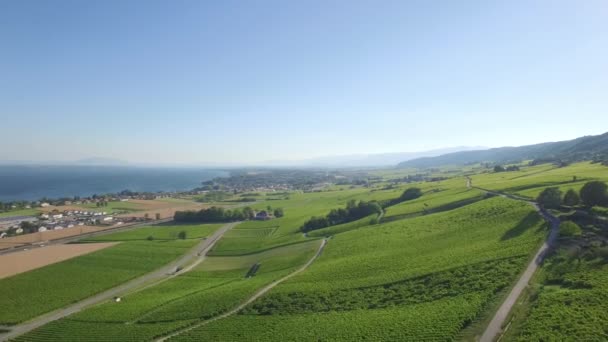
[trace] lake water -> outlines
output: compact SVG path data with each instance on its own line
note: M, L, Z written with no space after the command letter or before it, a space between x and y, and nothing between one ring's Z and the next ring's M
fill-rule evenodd
M72 166L31 166L0 166L0 201L27 200L37 200L45 197L54 199L63 197L82 196L90 196L94 194L116 193L126 189L133 191L180 191L189 190L200 186L201 182L218 177L227 176L227 172L218 170L186 168L148 168L126 167Z

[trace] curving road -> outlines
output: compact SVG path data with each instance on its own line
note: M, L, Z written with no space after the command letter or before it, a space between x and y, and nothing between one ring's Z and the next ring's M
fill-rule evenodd
M272 282L259 290L253 295L233 309L220 315L215 317L190 326L186 328L177 331L167 336L154 340L157 342L162 342L181 334L191 330L210 323L214 321L228 317L238 312L251 303L269 291L277 285L287 280L308 268L321 254L328 240L323 239L315 255L309 260L303 266L291 273L278 280Z
M85 308L111 299L118 296L137 289L141 289L149 286L167 280L192 268L204 260L207 254L224 233L241 222L233 222L223 226L206 239L203 240L184 255L178 259L151 273L146 274L140 277L73 304L67 307L45 314L34 319L18 325L10 327L11 331L0 335L0 341L6 341L28 332L53 321L60 319L80 311ZM178 271L177 270L187 264L187 267Z
M497 311L479 340L481 342L493 342L502 331L502 327L506 321L511 310L524 289L526 288L531 278L537 269L542 263L548 250L553 244L558 234L560 222L558 218L552 215L544 209L539 207L537 203L518 196L497 192L475 187L480 190L496 195L516 200L524 201L532 205L543 217L551 226L551 230L547 239L539 249L505 300L501 305Z

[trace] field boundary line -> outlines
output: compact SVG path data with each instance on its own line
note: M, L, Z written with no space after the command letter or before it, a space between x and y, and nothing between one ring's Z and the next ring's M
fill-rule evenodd
M277 285L306 270L321 254L327 242L327 239L323 239L315 255L302 266L300 268L278 280L274 281L260 289L252 296L231 310L213 318L201 322L176 331L166 336L154 340L157 342L162 342L179 335L210 323L230 316L238 312L251 303L268 292Z

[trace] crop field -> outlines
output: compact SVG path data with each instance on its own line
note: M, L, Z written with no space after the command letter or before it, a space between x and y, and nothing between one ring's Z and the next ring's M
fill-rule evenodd
M174 240L178 239L178 234L183 231L186 232L186 239L199 239L209 235L223 225L221 224L190 225L182 224L175 224L171 225L167 224L162 224L153 226L143 227L127 231L114 233L109 235L104 235L86 239L82 241L120 241L143 240L147 240L150 236L154 240Z
M586 265L568 275L565 283L561 286L548 287L540 293L531 310L530 314L526 319L521 333L514 339L520 341L532 341L551 340L560 341L571 340L588 341L603 340L607 337L608 315L608 265L607 264Z
M473 185L478 187L507 192L529 198L535 198L545 187L556 186L564 193L569 189L573 189L577 191L587 182L591 180L597 180L608 181L608 167L597 164L592 164L588 162L582 162L559 168L551 164L546 164L522 168L521 171L490 173L486 173L472 176Z
M484 198L485 193L476 189L467 189L464 187L449 190L441 188L430 190L421 197L411 201L407 201L390 207L386 210L385 220L391 220L442 211L453 209L458 207L476 202Z
M157 336L166 334L178 328L187 326L230 309L249 296L262 286L291 272L313 256L319 245L319 241L311 241L290 246L277 248L265 252L239 257L210 257L196 269L155 286L125 296L120 303L110 302L104 303L37 329L16 340L27 341L40 339L70 341L95 340L150 340ZM251 278L245 278L247 272L255 262L261 265L255 276Z
M283 208L285 213L284 217L266 221L247 221L239 225L236 230L227 234L212 250L211 255L219 256L226 255L240 255L307 240L299 231L300 227L313 215L321 216L325 215L333 208L343 207L350 199L381 200L396 198L403 192L404 188L385 190L358 188L341 191L331 191L307 193L298 193L290 194L290 200L277 200L255 203L250 206L257 210L266 210L269 205L273 208ZM250 238L258 235L263 238ZM270 228L274 229L270 234ZM255 233L254 230L261 230Z
M225 234L225 237L230 238L264 238L269 237L277 230L279 226L273 226L272 224L268 224L268 227L254 228L234 228L229 231Z
M529 204L501 198L492 198L451 211L377 225L369 228L357 229L336 235L329 242L322 256L305 272L276 287L271 293L257 300L237 315L199 327L175 338L175 340L236 340L293 339L302 340L319 338L341 340L363 339L382 340L408 339L413 340L432 339L453 340L461 330L476 321L489 301L510 285L546 234L546 225Z
M311 231L307 233L307 236L312 237L317 237L330 236L352 230L368 226L371 224L372 220L377 219L378 215L374 214L371 215L358 220L338 225Z
M15 324L90 296L146 273L150 272L175 259L186 252L197 243L197 239L176 240L136 240L126 241L112 247L0 280L0 292L3 293L2 306L0 313L0 324ZM202 231L209 233L219 226L199 225ZM117 241L112 239L112 235L105 235L106 241ZM131 237L137 236L137 233L131 233Z
M36 209L21 209L19 210L13 210L4 212L0 212L0 218L6 217L21 216L34 216L40 213L40 211Z
M92 209L95 211L118 212L128 212L141 210L146 207L137 203L126 201L110 201L107 206L98 207L93 203L79 205L83 208L87 208Z

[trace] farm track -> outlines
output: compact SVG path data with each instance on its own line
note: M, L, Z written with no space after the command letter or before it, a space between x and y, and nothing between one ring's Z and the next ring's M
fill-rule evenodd
M277 285L306 270L321 254L328 240L323 239L315 255L309 260L303 266L291 273L278 280L274 281L260 289L253 295L233 309L225 313L215 317L190 326L172 333L169 335L156 339L155 342L162 342L194 329L208 324L217 320L223 319L235 314L254 301L265 294Z
M547 239L538 250L520 277L515 284L506 298L497 311L479 340L481 342L494 342L498 335L502 333L502 327L506 321L508 316L511 311L513 306L521 295L523 291L528 285L531 278L543 261L548 251L553 245L558 233L560 220L545 210L539 207L537 203L518 196L474 187L480 190L492 194L516 200L523 201L532 205L551 226L551 230Z
M223 226L215 232L208 238L203 240L181 257L157 270L90 297L64 308L56 310L40 316L24 323L10 327L10 332L4 333L0 333L0 341L7 341L56 320L63 318L80 311L87 307L106 301L123 294L154 285L183 273L199 264L205 259L207 253L223 235L226 232L241 222L233 222ZM179 271L175 270L182 266L187 264L187 267Z

